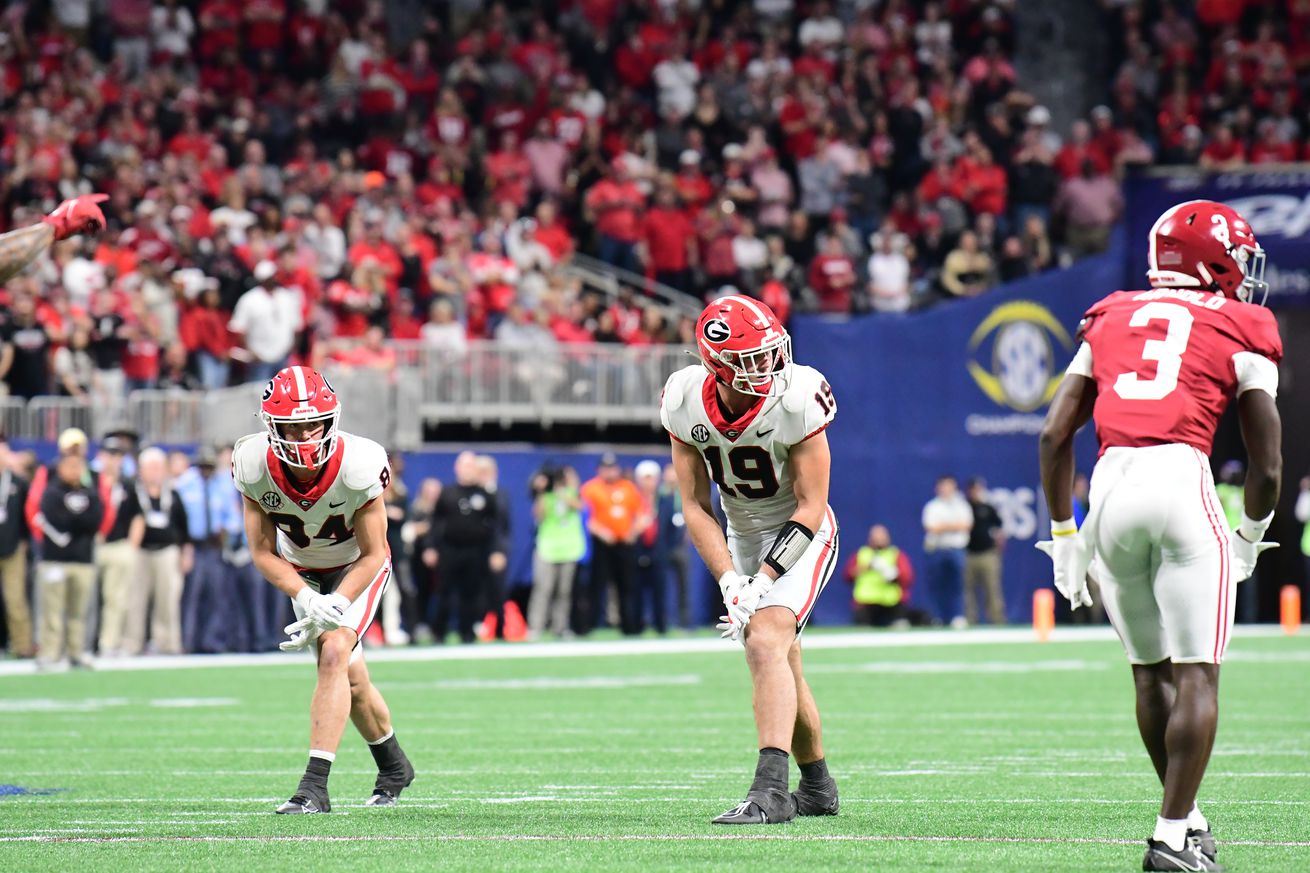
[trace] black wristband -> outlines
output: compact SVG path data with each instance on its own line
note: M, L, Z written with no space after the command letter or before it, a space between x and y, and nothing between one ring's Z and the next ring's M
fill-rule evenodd
M768 566L780 577L793 567L808 548L815 534L803 525L793 520L789 520L781 530L763 561L764 565Z

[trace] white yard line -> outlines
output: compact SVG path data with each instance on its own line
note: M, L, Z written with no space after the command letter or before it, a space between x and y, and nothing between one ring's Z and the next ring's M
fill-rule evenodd
M178 836L65 837L40 835L0 837L0 842L51 843L121 843L132 844L155 843L398 843L646 843L679 842L772 841L819 843L843 842L854 843L979 843L1045 845L1139 845L1144 841L1135 839L1010 837L958 835L869 835L774 833L762 834L726 833L714 835L675 834L563 835L496 834L492 835L457 834L440 836L372 835ZM1310 848L1310 841L1225 840L1223 845L1274 848Z
M739 654L740 647L712 637L652 639L436 646L389 649L368 648L367 658L374 663L633 656L672 654ZM958 630L886 631L847 631L831 633L814 633L805 637L805 647L808 651L926 647L990 644L1037 644L1032 630L1021 627ZM150 656L99 661L98 672L169 670L210 667L269 666L293 667L310 664L311 655L257 654ZM1080 627L1060 626L1054 632L1050 643L1103 642L1117 640L1109 626ZM1235 639L1280 637L1284 633L1276 625L1243 625L1235 627ZM0 678L37 674L31 661L0 662ZM1239 651L1231 653L1231 660L1258 660L1259 652L1246 657ZM1269 656L1280 661L1284 656Z

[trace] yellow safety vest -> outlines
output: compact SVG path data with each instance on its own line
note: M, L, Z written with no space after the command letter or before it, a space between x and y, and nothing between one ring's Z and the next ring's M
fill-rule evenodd
M856 603L863 605L894 606L901 602L902 590L896 578L889 579L880 568L889 568L894 572L898 565L899 549L894 546L876 550L866 545L857 554L853 598Z

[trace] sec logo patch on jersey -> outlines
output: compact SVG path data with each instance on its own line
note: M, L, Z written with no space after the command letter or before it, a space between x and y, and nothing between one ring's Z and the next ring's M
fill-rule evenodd
M690 433L695 441L703 443L709 441L710 435L708 428L700 424L696 424Z
M279 509L283 504L281 496L274 491L269 490L263 493L260 499L261 504L268 509Z

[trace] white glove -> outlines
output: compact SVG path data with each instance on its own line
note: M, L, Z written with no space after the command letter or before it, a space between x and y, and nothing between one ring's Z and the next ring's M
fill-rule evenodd
M1230 532L1230 550L1231 574L1239 583L1250 578L1253 574L1260 554L1267 550L1278 547L1278 543L1261 541L1251 542L1241 535L1239 528Z
M285 652L300 651L308 647L321 633L313 619L307 616L283 628L284 632L291 636L289 640L280 643L279 648Z
M1075 610L1081 606L1091 607L1093 601L1087 587L1086 576L1091 560L1091 550L1080 532L1053 536L1053 540L1036 542L1036 548L1051 557L1054 565L1054 582L1056 590L1067 599Z
M745 628L740 624L735 622L730 615L722 615L716 628L720 633L721 639L729 639L736 642L741 640Z
M307 586L298 593L296 600L307 618L311 619L320 633L342 627L345 611L350 607L350 600L339 594L319 594Z

